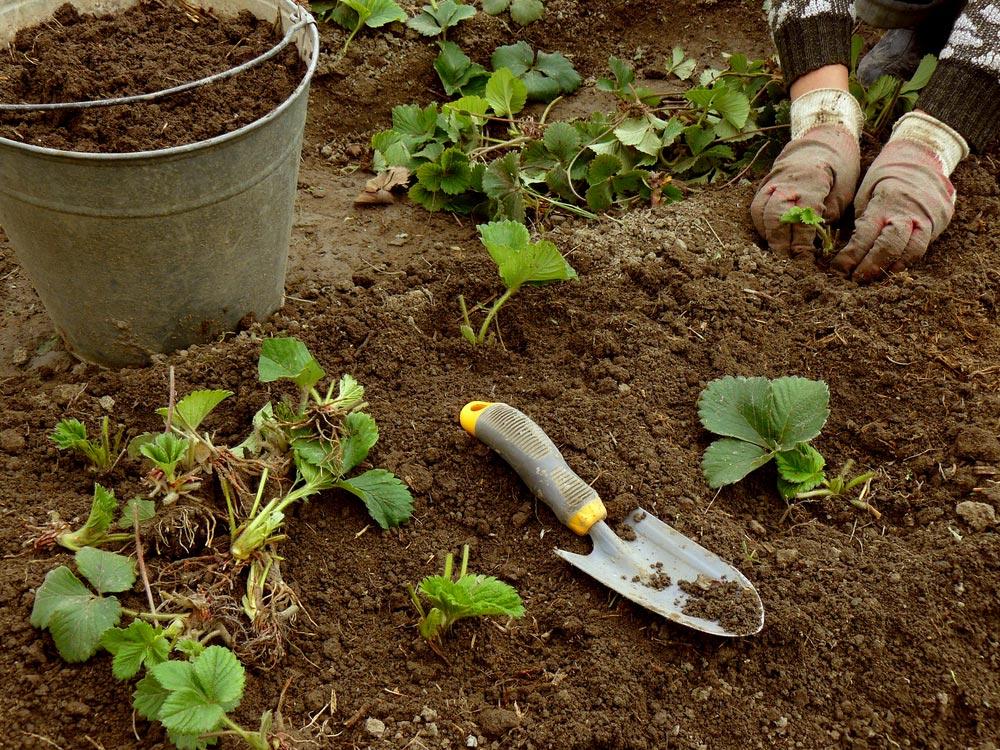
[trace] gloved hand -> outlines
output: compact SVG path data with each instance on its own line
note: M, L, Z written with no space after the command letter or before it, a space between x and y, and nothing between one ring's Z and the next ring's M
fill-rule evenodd
M781 216L792 207L799 206L812 208L829 221L839 219L844 209L853 197L860 174L860 152L858 144L863 117L859 106L850 93L836 89L817 89L801 96L792 103L792 138L775 161L773 167L756 194L751 205L751 216L758 231L765 239L772 250L792 255L812 254L815 228L799 223L781 223Z
M930 244L947 227L954 213L955 191L949 177L958 161L968 155L968 147L962 137L948 126L924 113L910 113L899 120L891 137L869 169L861 185L855 203L857 214L855 231L850 241L832 262L832 267L859 281L869 281L902 269L922 257Z

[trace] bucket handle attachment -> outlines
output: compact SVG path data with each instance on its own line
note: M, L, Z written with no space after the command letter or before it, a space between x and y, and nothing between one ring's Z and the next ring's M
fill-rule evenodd
M240 65L203 78L170 88L148 93L122 97L87 101L47 103L0 103L0 112L27 112L97 108L152 101L191 90L237 75L274 57L290 44L295 33L309 25L317 25L312 15L304 13L304 17L289 28L282 39L274 47L258 56Z

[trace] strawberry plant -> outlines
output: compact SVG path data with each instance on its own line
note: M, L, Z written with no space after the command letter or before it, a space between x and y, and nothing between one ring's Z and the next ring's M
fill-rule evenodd
M505 67L526 84L528 101L549 102L559 96L573 93L580 87L582 79L567 58L561 54L536 51L526 42L521 41L513 45L500 47L491 55L491 65L495 71Z
M916 106L920 91L927 85L937 66L937 58L930 53L923 57L911 78L905 82L893 76L882 75L866 88L857 78L857 68L864 42L862 36L854 35L852 39L849 89L860 105L865 117L865 131L877 138L895 117L913 110Z
M479 225L478 229L483 243L496 265L506 290L491 306L477 332L473 328L464 298L460 294L459 302L463 317L463 322L460 328L463 337L473 345L484 343L490 327L502 306L525 284L539 284L578 278L577 274L552 242L545 240L531 242L530 234L524 225L512 220Z
M786 498L813 489L823 481L824 458L809 444L820 432L829 414L829 390L826 383L798 377L785 377L772 380L761 377L750 378L727 376L709 383L698 399L698 413L704 428L722 437L711 444L705 452L701 466L710 487L717 487L738 482L751 472L775 459L779 474L779 487Z
M508 10L512 19L521 26L525 26L538 20L544 15L545 9L542 0L483 0L483 9L487 14L496 16Z
M63 419L58 422L50 438L59 450L74 450L84 455L88 460L95 471L102 472L110 470L118 457L120 443L124 429L120 428L111 436L109 417L102 418L100 436L95 439L89 439L86 426L76 419Z
M401 22L407 20L407 15L394 0L322 0L311 4L311 8L321 20L331 20L346 29L349 33L340 53L341 58L345 54L356 35L363 27L378 28L393 22Z
M421 636L430 641L440 640L458 620L471 617L494 616L521 618L525 612L521 598L512 586L493 577L468 573L469 545L463 545L461 565L457 577L453 577L454 557L451 552L446 555L443 574L425 577L415 589L412 585L408 586L411 599L420 617L418 628ZM424 608L420 598L426 600L428 608Z
M826 223L822 216L810 207L797 206L787 210L780 218L782 223L799 224L814 228L819 239L824 255L831 255L835 249L835 239L833 230Z
M615 57L610 60L612 75L597 85L618 99L615 113L596 113L585 120L548 123L548 108L538 120L522 113L529 99L547 101L576 89L580 79L564 57L533 50L524 42L496 50L491 61L496 70L490 75L454 45L443 45L436 66L446 93L459 99L440 105L395 107L392 128L373 135L374 169L379 172L398 166L416 176L409 198L431 211L486 214L490 219L524 221L530 212L542 217L552 207L593 219L597 213L642 202L655 204L682 199L681 179L688 185L735 179L750 171L767 148L777 145L772 135L786 127L787 105L777 71L764 61L733 54L724 70L707 69L681 94L665 96L639 84L633 68ZM695 63L677 49L667 64L667 72L680 80L692 79Z
M93 499L88 517L84 525L75 531L65 530L63 525L59 525L53 541L70 550L75 551L85 547L97 547L107 544L124 543L132 540L132 533L114 533L110 532L118 506L118 502L113 492L95 482ZM119 528L130 528L133 523L133 505L140 522L149 520L154 512L151 502L135 499L125 506L118 523Z
M829 390L826 383L798 377L784 377L773 380L761 377L750 378L727 376L711 382L700 395L698 403L699 418L705 428L722 437L711 444L703 455L702 468L709 485L714 488L738 482L751 472L774 459L778 474L777 485L780 494L786 501L826 497L845 497L856 487L863 486L859 497L848 500L853 506L868 510L878 518L878 512L865 501L874 472L867 472L850 479L846 478L853 462L847 461L838 476L829 479L825 473L825 459L809 442L819 435L829 415Z
M442 40L446 38L448 30L456 26L462 21L472 17L476 14L476 10L473 6L451 0L431 0L430 4L424 5L419 13L407 21L407 26L426 36L440 36Z

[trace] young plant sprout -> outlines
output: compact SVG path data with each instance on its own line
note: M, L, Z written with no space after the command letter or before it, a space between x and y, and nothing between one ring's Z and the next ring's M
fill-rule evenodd
M542 0L483 0L483 9L487 14L496 16L509 9L511 18L521 26L525 26L539 19L544 15L545 9Z
M460 330L464 338L474 345L485 343L491 325L502 306L525 284L539 284L578 278L577 274L552 242L545 240L531 243L529 232L522 223L511 221L500 221L478 226L481 239L496 264L506 290L491 306L477 332L474 330L463 295L458 296L463 318Z
M95 439L89 439L86 426L76 419L63 419L58 422L50 438L59 450L74 450L83 454L91 464L94 470L100 472L108 471L118 458L120 444L124 429L120 427L112 437L109 418L106 416L102 419L100 436Z
M418 627L420 634L429 641L438 641L459 620L470 617L490 616L523 617L525 611L521 598L512 586L493 577L468 573L469 545L463 545L461 564L457 578L453 578L454 555L450 552L446 556L443 574L425 577L415 590L411 584L407 587L412 601L421 618ZM426 599L429 606L426 612L420 598Z
M865 472L849 479L847 477L853 465L853 460L847 460L839 474L831 478L824 478L817 489L797 492L794 497L800 500L825 497L846 499L853 507L867 511L877 520L881 518L881 513L867 501L870 491L872 481L877 473L873 471ZM851 497L852 490L860 486L861 488L857 497Z
M312 10L323 20L331 20L350 32L341 50L338 60L345 55L357 33L364 27L375 28L381 27L393 22L406 21L407 15L394 0L321 0L311 4Z
M474 6L451 0L431 0L430 4L424 5L419 13L407 21L407 26L426 36L438 36L442 39L446 38L448 30L462 21L472 17L477 13Z
M831 255L835 249L835 238L833 230L826 223L822 216L810 207L803 207L797 206L787 210L781 217L781 222L791 224L800 224L815 228L817 235L820 239L824 255Z

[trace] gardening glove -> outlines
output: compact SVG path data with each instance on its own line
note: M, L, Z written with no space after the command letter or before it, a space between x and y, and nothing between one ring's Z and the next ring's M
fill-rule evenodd
M956 195L949 177L957 164L969 154L969 148L963 137L950 127L923 112L912 112L900 118L893 130L893 134L867 172L855 202L857 217L855 231L850 241L831 263L833 267L858 281L868 281L902 269L923 256L929 245L948 225L953 215Z
M795 255L812 252L816 228L800 223L783 223L780 218L790 209L797 206L812 208L827 221L836 221L853 197L860 174L859 138L864 117L859 105L850 93L837 89L816 89L797 98L791 105L791 140L780 153L751 203L751 216L758 231L774 251Z

